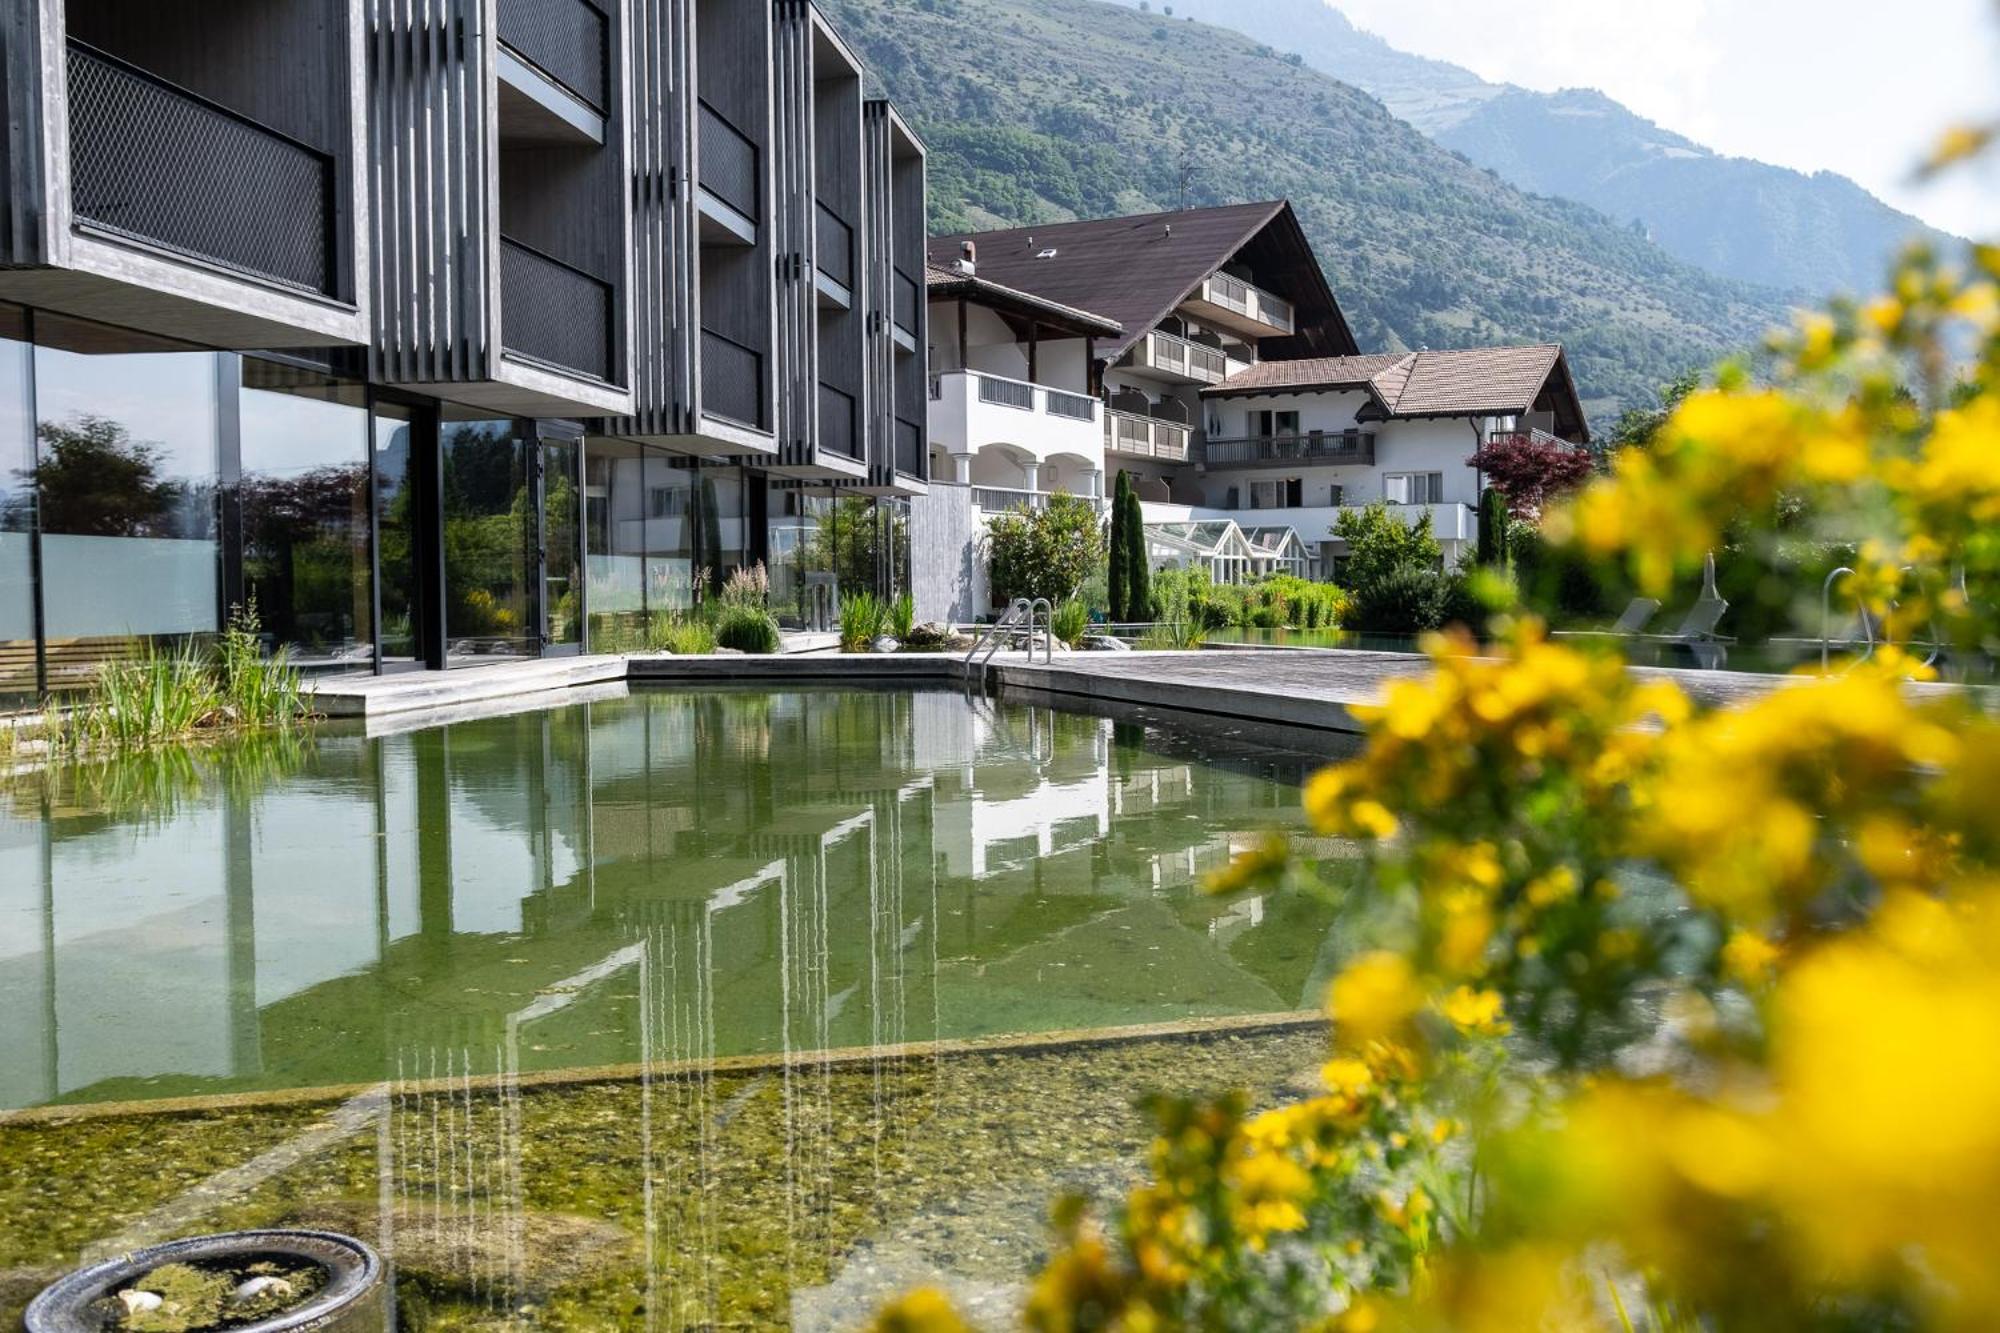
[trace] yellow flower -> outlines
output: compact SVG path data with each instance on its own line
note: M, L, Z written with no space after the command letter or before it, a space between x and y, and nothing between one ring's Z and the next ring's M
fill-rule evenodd
M948 1298L936 1288L920 1288L906 1294L881 1309L869 1327L873 1333L971 1333L970 1326L959 1317Z
M1780 954L1776 946L1757 932L1739 928L1731 933L1722 950L1722 963L1725 974L1746 986L1759 987L1769 980Z
M1504 1000L1498 992L1489 989L1476 991L1462 984L1442 1000L1439 1007L1444 1016L1462 1033L1469 1036L1500 1036L1512 1030L1504 1017Z
M1354 1050L1400 1032L1420 1009L1423 999L1412 965L1400 954L1382 951L1365 954L1350 963L1331 984L1328 1002L1337 1037L1343 1049Z

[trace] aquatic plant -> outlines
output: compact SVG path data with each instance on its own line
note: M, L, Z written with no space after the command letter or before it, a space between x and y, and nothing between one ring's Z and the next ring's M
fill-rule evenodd
M763 609L768 602L770 582L764 562L759 561L751 565L734 569L721 586L717 599L723 607L743 607Z
M843 595L840 605L839 638L842 651L850 653L867 652L884 631L889 612L888 606L875 593L865 591Z
M1073 598L1056 605L1051 617L1051 629L1055 637L1073 649L1080 645L1089 628L1088 608L1080 598Z
M914 626L915 606L913 594L907 589L900 593L889 603L886 621L886 632L900 642L909 639Z
M647 646L653 650L678 655L701 655L713 653L718 644L715 627L700 617L662 614L654 618L647 630Z
M1071 1204L1025 1312L1030 1328L1631 1329L1638 1309L1655 1329L1982 1328L2000 1304L1986 1221L2000 1212L2000 1078L1984 1055L2000 1041L2000 720L1963 695L1912 695L1905 680L1935 675L1933 660L2000 651L2000 248L1976 247L1964 271L1912 250L1883 297L1809 316L1771 341L1761 366L1728 365L1547 522L1546 537L1657 592L1690 574L1728 534L1742 560L1775 557L1795 516L1859 540L1854 588L1895 644L1835 674L1706 711L1669 683L1634 677L1617 655L1558 643L1530 616L1500 616L1490 657L1463 636L1430 636L1428 677L1392 682L1365 721L1365 751L1310 781L1303 802L1316 834L1353 845L1386 917L1327 989L1332 1045L1316 1097L1253 1116L1233 1097L1158 1101L1150 1177L1107 1222ZM1306 885L1282 839L1268 839L1212 878L1218 894ZM892 1307L882 1326L950 1329L957 1314L929 1295ZM1963 375L1951 372L1953 349L1977 349Z
M745 607L728 607L723 609L715 621L714 635L717 646L751 654L773 654L779 651L782 642L780 628L769 613L757 608Z

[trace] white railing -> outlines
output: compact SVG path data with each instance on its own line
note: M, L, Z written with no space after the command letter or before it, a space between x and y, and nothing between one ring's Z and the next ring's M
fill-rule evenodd
M943 401L948 388L947 380L960 379L973 384L979 403L1058 416L1072 420L1096 422L1099 400L1088 396L1012 378L976 371L956 370L942 372L931 377L929 398L933 401Z
M1108 451L1139 457L1150 457L1170 461L1185 461L1188 457L1192 428L1187 425L1134 413L1114 410L1107 415L1105 447Z
M974 485L970 487L973 506L989 513L1001 513L1024 508L1034 511L1045 509L1054 496L1071 494L1066 492L1054 492ZM1107 504L1102 496L1069 496L1087 501L1093 509L1101 513Z

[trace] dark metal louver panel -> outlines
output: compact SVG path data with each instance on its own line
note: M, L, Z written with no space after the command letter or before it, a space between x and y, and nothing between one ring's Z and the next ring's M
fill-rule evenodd
M504 236L501 240L501 313L503 346L514 352L605 381L611 379L613 291L609 283Z
M756 144L704 101L699 108L699 165L701 186L751 221L760 220L759 152Z
M825 383L820 383L818 397L819 446L822 450L853 459L861 459L861 446L858 428L858 404L853 396Z
M72 209L75 215L98 227L311 291L332 294L335 288L333 157L73 40L67 54Z
M925 477L927 462L923 429L916 423L904 418L898 418L895 425L895 467L898 472L911 477L921 479Z
M851 290L854 285L854 233L851 227L821 202L817 207L817 266L828 278Z
M601 114L607 110L609 26L604 13L585 0L497 0L499 36L512 49Z
M706 413L760 429L765 427L762 354L713 331L703 329L701 345L702 410Z
M894 320L898 327L914 335L919 328L920 290L915 280L899 266L894 269Z

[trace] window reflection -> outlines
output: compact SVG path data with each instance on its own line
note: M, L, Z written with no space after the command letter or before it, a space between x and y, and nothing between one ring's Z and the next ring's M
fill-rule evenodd
M380 658L385 667L412 665L420 659L417 631L421 606L415 531L418 486L412 470L415 462L413 413L397 404L379 403L374 410L373 437L380 581Z
M136 638L212 633L218 622L216 354L57 316L37 315L35 365L38 456L34 469L41 511L45 625L50 644L50 687L77 683L99 660Z
M246 597L254 599L269 644L288 647L297 663L310 669L364 666L372 661L372 600L368 521L368 437L363 387L318 372L246 358L241 399L243 574Z

